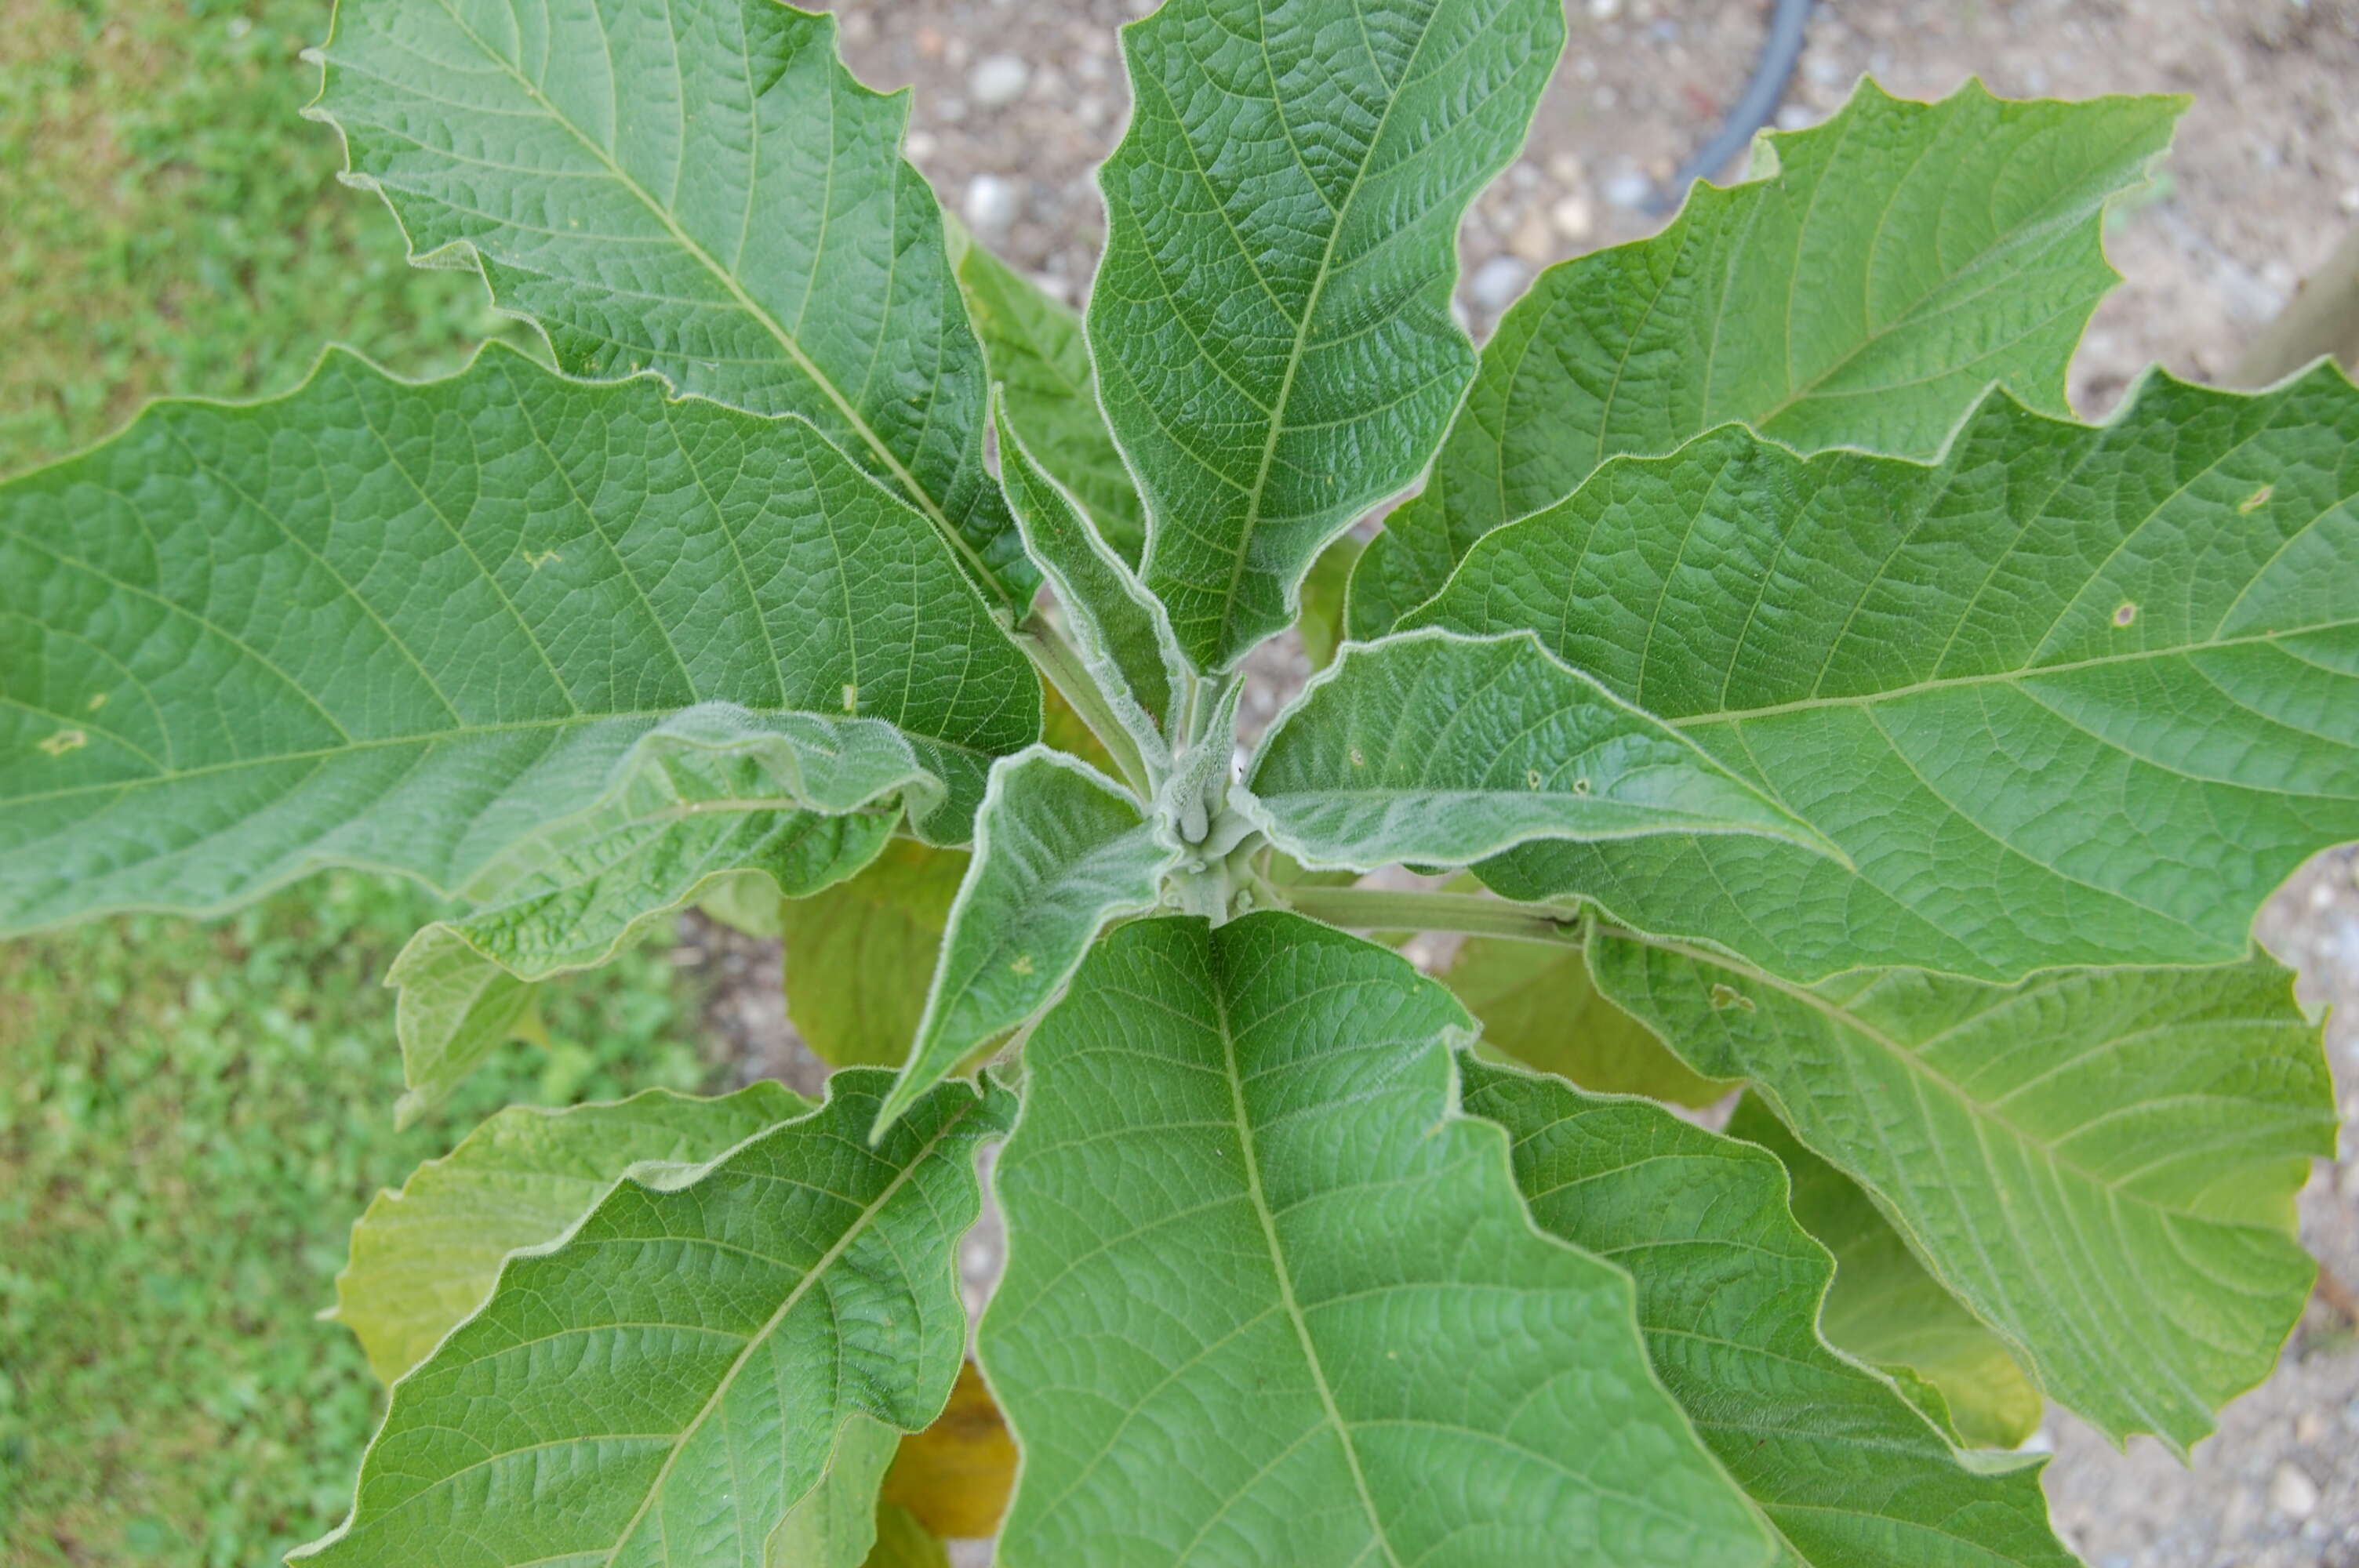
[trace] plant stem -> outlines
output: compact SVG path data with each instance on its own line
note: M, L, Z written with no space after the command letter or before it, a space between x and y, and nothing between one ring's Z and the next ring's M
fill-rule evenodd
M1107 751L1125 784L1145 803L1155 799L1154 783L1134 738L1115 716L1112 706L1059 627L1037 610L1017 624L1015 633L1017 643Z
M1583 913L1577 909L1515 903L1478 893L1304 887L1271 892L1301 914L1332 925L1360 930L1448 932L1574 946L1582 946Z

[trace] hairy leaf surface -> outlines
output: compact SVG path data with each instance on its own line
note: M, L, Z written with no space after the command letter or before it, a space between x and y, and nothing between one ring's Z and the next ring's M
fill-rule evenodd
M1779 972L1808 979L1861 965L1918 965L2002 981L2060 964L2223 962L2245 957L2256 907L2309 854L2359 832L2359 390L2328 365L2267 395L2230 395L2154 377L2114 422L2095 428L2050 420L1996 395L1964 427L1938 466L1834 451L1806 460L1733 427L1709 434L1666 460L1617 460L1562 505L1488 535L1419 619L1482 633L1531 627L1563 659L1664 720L1842 848L1850 864L1764 838L1698 838L1540 846L1484 869L1484 881L1515 897L1581 894L1644 930L1706 937Z
M691 1168L712 1159L745 1140L809 1110L810 1104L775 1082L762 1082L723 1098L701 1099L653 1088L620 1102L575 1106L560 1110L510 1106L474 1130L448 1155L421 1164L399 1191L381 1191L353 1227L349 1262L338 1277L336 1317L358 1336L378 1378L389 1383L423 1359L446 1333L476 1309L491 1292L501 1261L509 1252L554 1241L586 1214L625 1173L652 1162Z
M1134 569L1143 557L1145 535L1144 505L1103 418L1081 319L980 244L954 240L955 269L972 319L981 338L992 380L1001 388L1006 420L1020 435L1038 467L1077 501L1102 541Z
M1515 154L1562 43L1563 10L1555 0L1173 0L1123 32L1135 103L1126 135L1098 177L1108 209L1107 243L1086 315L1106 419L1136 472L1148 512L1145 580L1169 607L1182 645L1201 670L1225 669L1291 618L1297 584L1321 547L1360 512L1408 484L1426 464L1473 371L1474 351L1450 314L1459 221L1472 198Z
M908 99L866 90L837 60L834 17L763 0L651 0L555 7L509 0L347 0L325 48L319 114L342 132L353 178L385 195L424 262L473 252L498 303L539 325L565 371L603 378L655 370L678 387L758 413L801 415L941 529L978 583L1020 610L1036 582L984 462L984 363L951 271L938 204L923 177L900 156Z
M1837 1259L1837 1273L1821 1312L1821 1330L1837 1347L1893 1374L1905 1390L1929 1386L1940 1399L1940 1415L1969 1445L2014 1450L2030 1437L2040 1423L2042 1399L2001 1340L1930 1275L1861 1186L1804 1146L1756 1097L1746 1096L1739 1104L1725 1131L1770 1151L1787 1169L1793 1217Z
M161 403L108 444L0 488L0 930L128 906L211 911L333 863L405 872L444 889L463 890L534 840L553 855L628 844L612 816L890 809L906 797L919 832L963 838L993 759L1038 735L1038 682L930 527L798 420L766 421L699 401L669 402L652 378L597 388L568 382L496 348L453 379L411 385L332 351L299 393L251 406ZM635 880L630 901L659 908L678 892Z
M1348 647L1271 729L1249 769L1239 804L1285 851L1307 864L1369 870L1396 861L1459 866L1545 838L1614 838L1664 833L1772 834L1813 842L1813 833L1694 744L1549 654L1529 632L1479 638L1423 631Z
M1748 1079L1799 1138L1871 1192L1933 1274L2006 1338L2048 1392L2114 1437L2151 1432L2182 1450L2212 1430L2211 1412L2267 1377L2309 1293L2315 1270L2294 1237L2293 1201L2314 1157L2333 1148L2332 1098L2318 1033L2294 1004L2288 974L2266 960L2211 968L2053 971L2010 988L1908 970L1860 971L1808 988L1683 946L1600 935L1592 945L1595 978L1608 998L1647 1021L1700 1073Z
M1093 939L1108 919L1155 906L1163 877L1177 859L1130 795L1081 762L1046 748L1035 748L997 766L978 823L976 844L945 933L926 1009L908 1062L882 1114L888 1121L993 1038L1024 1022L1052 1000L1081 964Z
M1009 1269L981 1330L984 1363L1026 1454L999 1552L1007 1568L1289 1563L1745 1565L1771 1560L1767 1536L1649 1372L1625 1275L1535 1232L1516 1194L1500 1131L1456 1113L1450 1038L1468 1022L1448 994L1390 953L1286 914L1255 914L1216 928L1180 918L1133 923L1110 935L1027 1044L1026 1107L994 1177L1009 1227Z
M1540 1227L1630 1271L1655 1368L1712 1451L1777 1528L1793 1563L1817 1568L1967 1568L2078 1563L2049 1530L2036 1461L1996 1470L1967 1465L1938 1429L1887 1379L1836 1352L1820 1334L1819 1315L1835 1262L1792 1218L1780 1164L1764 1151L1690 1125L1651 1103L1589 1097L1565 1084L1469 1061L1464 1063L1466 1110L1499 1122L1510 1136L1518 1184Z
M1352 583L1353 632L1372 638L1439 590L1474 541L1495 527L1562 501L1598 464L1617 454L1659 455L1714 425L1741 421L1799 450L1843 445L1928 459L1993 382L2004 383L2033 408L2066 416L2065 372L2095 303L2118 279L2104 255L2100 224L2105 200L2141 179L2186 100L2160 97L2018 103L1997 100L1973 81L1937 104L1897 101L1866 81L1825 124L1762 138L1754 178L1728 189L1700 183L1662 233L1549 267L1501 321L1422 494L1393 512Z
M556 1246L508 1259L488 1302L399 1383L363 1465L352 1518L304 1554L320 1563L637 1564L762 1565L772 1532L824 1475L843 1423L864 1418L914 1432L940 1412L962 1360L966 1327L951 1253L980 1206L973 1165L978 1142L1006 1130L1005 1092L946 1085L918 1106L875 1147L867 1137L887 1076L853 1068L831 1077L826 1105L745 1143L679 1184L625 1180Z
M892 845L857 878L809 898L780 905L787 1008L792 1023L816 1054L832 1065L897 1066L906 1060L918 1029L950 914L967 867L967 854L904 841Z

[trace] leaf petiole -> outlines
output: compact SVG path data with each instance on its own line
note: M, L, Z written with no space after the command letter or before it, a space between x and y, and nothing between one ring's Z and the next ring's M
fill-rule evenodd
M1264 884L1263 891L1269 898L1312 920L1356 931L1431 931L1490 936L1571 946L1583 946L1586 912L1578 908L1515 903L1479 893L1359 888L1299 887L1281 890Z
M1015 627L1014 638L1046 679L1056 688L1109 753L1125 784L1143 802L1153 802L1157 785L1133 736L1116 716L1111 702L1088 672L1079 654L1049 617L1036 609Z

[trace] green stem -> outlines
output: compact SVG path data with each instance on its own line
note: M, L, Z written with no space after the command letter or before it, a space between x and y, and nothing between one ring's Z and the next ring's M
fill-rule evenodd
M1577 909L1513 903L1482 894L1356 888L1295 888L1281 892L1264 888L1300 914L1332 925L1357 930L1446 932L1574 946L1582 945L1583 913Z
M1152 802L1155 796L1154 783L1134 738L1115 716L1110 701L1087 671L1080 656L1051 621L1036 611L1016 627L1016 639L1041 673L1071 706L1108 752L1123 780L1142 802Z

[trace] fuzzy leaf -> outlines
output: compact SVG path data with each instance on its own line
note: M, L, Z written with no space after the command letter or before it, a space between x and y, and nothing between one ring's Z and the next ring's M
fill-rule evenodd
M1106 920L1155 906L1164 874L1177 860L1132 797L1083 764L1047 748L1036 748L996 766L977 828L976 846L950 917L922 1021L902 1076L886 1103L880 1128L992 1040L1034 1016L1061 991Z
M1680 833L1774 834L1810 841L1814 836L1735 774L1670 730L1554 657L1528 632L1480 639L1423 631L1348 647L1270 729L1235 801L1285 852L1310 865L1370 870L1396 861L1462 866L1533 839Z
M1788 1212L1783 1169L1763 1150L1693 1127L1650 1102L1592 1098L1562 1083L1467 1061L1466 1109L1501 1123L1510 1136L1518 1184L1540 1228L1630 1270L1654 1366L1711 1448L1779 1531L1794 1568L1989 1568L2078 1563L2049 1530L2036 1460L1999 1469L1968 1463L1887 1379L1836 1352L1820 1334L1819 1315L1835 1262Z
M1523 899L1578 893L1638 928L1706 937L1778 972L1807 979L1861 965L1914 965L2001 980L2055 965L2234 961L2263 898L2310 854L2359 831L2359 391L2329 365L2266 395L2231 395L2154 377L2115 421L2094 428L2048 419L1995 395L1933 467L1842 451L1806 460L1733 427L1707 435L1667 460L1616 460L1564 504L1486 536L1420 620L1481 633L1535 627L1553 652L1672 726L1842 848L1850 864L1763 838L1657 837L1624 844L1548 844L1482 870L1491 886Z
M942 1408L961 1363L966 1327L951 1253L980 1206L973 1166L978 1142L1006 1130L1005 1092L944 1086L874 1147L867 1137L887 1076L854 1068L831 1077L826 1105L743 1144L679 1185L625 1180L557 1245L507 1259L489 1300L395 1388L385 1421L364 1459L353 1516L299 1557L326 1564L694 1564L762 1568L766 1542L795 1505L823 1479L843 1423L865 1417L908 1432L924 1428Z
M1646 1026L1598 995L1579 946L1472 936L1462 942L1440 978L1483 1027L1480 1047L1601 1093L1639 1094L1690 1107L1708 1106L1725 1097L1734 1086L1700 1077L1669 1051Z
M1020 610L1036 582L984 462L985 367L950 267L938 205L923 177L900 156L908 99L866 90L837 60L834 17L757 0L623 0L612 5L551 7L508 0L352 0L336 10L316 114L342 132L353 181L383 193L408 232L414 258L433 265L474 254L499 304L540 326L564 371L600 378L655 370L678 387L760 414L799 414L929 517L980 585Z
M378 1378L389 1384L416 1364L489 1295L503 1259L512 1251L554 1241L586 1214L625 1172L650 1162L694 1166L810 1108L809 1103L775 1083L763 1082L720 1098L699 1099L653 1088L617 1103L582 1105L554 1111L530 1107L508 1107L474 1130L449 1154L420 1165L399 1191L381 1190L353 1230L349 1262L338 1277L336 1317L358 1336Z
M1617 454L1658 455L1719 423L1743 422L1801 451L1839 445L1928 459L1994 381L2043 412L2066 416L2065 373L2093 308L2118 279L2104 255L2100 227L2105 201L2136 182L2169 142L2181 97L2106 98L2080 103L1998 101L1973 81L1937 104L1897 101L1868 81L1823 125L1763 137L1754 179L1726 189L1699 183L1678 217L1659 234L1549 267L1503 319L1422 494L1394 511L1352 583L1351 623L1356 636L1375 637L1439 590L1474 541L1495 527L1562 501L1598 464Z
M1026 1455L998 1552L1006 1567L1419 1563L1430 1568L1658 1563L1735 1568L1771 1561L1769 1540L1649 1371L1625 1275L1535 1232L1514 1189L1504 1135L1457 1112L1450 1039L1468 1022L1448 994L1389 952L1286 914L1254 914L1216 928L1184 918L1136 922L1111 934L1027 1043L1026 1108L994 1176L1010 1235L1008 1271L980 1330L983 1362Z
M1135 105L1125 137L1098 174L1108 216L1107 243L1085 318L1107 421L1135 470L1148 514L1144 579L1169 607L1182 646L1201 670L1225 669L1293 617L1297 584L1324 545L1361 512L1410 482L1426 464L1473 371L1474 351L1450 314L1459 222L1472 198L1516 153L1562 43L1564 21L1559 0L1172 0L1123 32Z
M510 351L490 350L456 378L411 385L333 351L297 394L254 406L159 403L108 444L0 488L0 930L131 906L212 912L328 864L402 871L445 890L465 889L534 842L550 857L592 849L636 804L694 815L889 809L905 797L920 833L963 838L992 760L1038 735L1038 683L932 530L799 420L766 421L702 402L669 402L652 378L597 388L561 380ZM646 881L630 897L657 908L678 892Z
M1729 1135L1765 1147L1785 1165L1791 1187L1791 1208L1796 1220L1836 1257L1838 1271L1821 1313L1821 1330L1838 1348L1894 1374L1907 1390L1910 1378L1936 1392L1945 1419L1969 1445L2014 1450L2034 1434L2041 1418L2042 1398L1997 1336L1932 1278L1860 1185L1806 1148L1755 1096L1742 1098L1726 1129Z
M821 1059L835 1067L861 1065L897 1067L907 1057L922 1015L925 999L951 907L969 862L966 853L901 841L891 846L860 876L815 896L781 904L787 1010L796 1029Z
M1019 433L1039 468L1078 502L1099 537L1127 565L1135 568L1144 553L1144 506L1098 405L1095 380L1081 319L982 246L962 239L954 240L955 269L971 317L983 342L991 379L1001 387L1006 420Z
M881 1525L886 1509L879 1502L881 1482L903 1438L894 1427L864 1415L846 1420L822 1479L788 1511L766 1545L766 1568L870 1568L883 1550Z
M417 933L402 948L386 979L397 989L396 1032L402 1056L405 1090L395 1107L397 1127L406 1129L467 1079L499 1046L512 1039L541 1040L543 1033L538 1010L538 988L486 959L447 925L438 923Z
M1600 935L1592 943L1593 971L1605 996L1648 1022L1700 1073L1747 1079L1805 1143L1868 1189L1937 1279L2002 1335L2047 1391L2115 1439L2152 1432L2182 1451L2212 1429L2211 1412L2267 1377L2309 1293L2315 1270L2294 1236L2293 1201L2315 1157L2333 1149L2333 1103L2318 1032L2293 1003L2288 975L2266 960L2214 968L2052 971L2009 988L1907 970L1857 972L1807 988L1684 946Z

